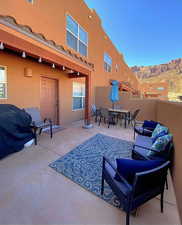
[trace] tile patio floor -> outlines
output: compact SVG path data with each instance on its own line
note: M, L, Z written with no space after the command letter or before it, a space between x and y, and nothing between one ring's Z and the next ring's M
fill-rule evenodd
M0 161L0 179L1 183L0 200L0 224L89 224L125 224L125 213L124 213L108 204L55 171L47 166L48 164L65 154L84 141L99 132L108 135L128 140L132 140L133 136L132 130L119 127L113 127L107 128L103 125L99 128L96 124L93 129L87 130L81 128L82 122L77 122L66 127L66 129L54 134L52 141L47 134L43 134L38 142L38 145L27 148L20 152L12 155ZM141 207L137 217L131 217L131 225L180 225L172 184L169 177L169 190L165 192L165 198L164 213L160 214L160 203L158 199L152 200Z

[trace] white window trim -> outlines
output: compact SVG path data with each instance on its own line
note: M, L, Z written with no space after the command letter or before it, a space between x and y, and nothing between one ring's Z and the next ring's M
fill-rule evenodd
M6 81L4 82L0 82L0 83L5 84L5 97L3 98L0 97L0 100L4 100L8 99L8 87L7 74L7 66L0 65L0 67L6 68L5 69Z
M68 13L66 13L66 31L70 32L77 40L77 50L76 50L68 45L69 47L73 49L73 50L77 52L84 57L88 57L88 49L89 37L88 33L75 19ZM72 20L77 23L78 27L78 36L77 36L68 28L67 27L67 16L71 17ZM79 36L80 28L81 26L81 30L82 28L84 32L87 33L87 44L85 43L81 40L80 40ZM87 52L86 56L82 55L79 50L79 41L87 47Z
M78 96L74 96L73 93L73 84L75 83L79 84L83 86L84 85L85 87L85 84L80 82L74 82L76 81L72 82L72 109L73 113L75 111L83 111L85 109L84 104L84 100L83 99L85 99L85 95ZM73 109L73 98L77 98L75 97L82 98L82 104L82 108L77 109Z
M112 72L112 67L113 61L110 65L109 63L105 61L105 55L109 56L109 57L111 60L112 62L112 57L106 52L104 52L104 71L110 73ZM105 64L106 62L107 66L111 67L111 71L106 70L105 68Z
M31 1L27 0L25 0L29 3L34 4L34 0L29 0Z

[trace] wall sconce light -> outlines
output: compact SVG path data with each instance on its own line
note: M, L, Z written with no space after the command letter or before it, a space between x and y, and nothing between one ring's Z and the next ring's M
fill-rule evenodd
M42 63L42 59L43 58L39 57L38 62L41 63Z
M65 67L63 65L62 70L65 71Z
M0 50L4 50L4 45L2 41L0 44Z
M22 54L22 58L26 58L26 54L23 50Z
M54 69L55 68L55 64L52 64L52 68Z
M78 77L80 74L78 71L77 73Z

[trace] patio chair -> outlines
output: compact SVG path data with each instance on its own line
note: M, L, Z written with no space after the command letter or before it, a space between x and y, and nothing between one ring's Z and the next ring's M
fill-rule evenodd
M163 204L164 188L167 175L167 171L169 167L170 162L168 161L158 167L154 169L143 172L136 173L134 179L133 184L130 183L117 171L116 166L103 156L102 180L101 195L103 195L104 191L104 180L106 181L120 201L120 205L126 213L126 225L129 225L130 214L140 206L146 202L154 198L159 195L161 196L160 200L161 212L163 212ZM121 181L117 181L115 178L116 173L119 176Z
M114 126L115 122L115 118L113 114L111 113L113 112L108 112L110 111L106 108L101 108L100 111L99 126L100 126L101 121L105 121L103 122L108 124L108 129L112 123Z
M130 123L134 128L136 121L136 119L140 111L140 109L136 109L132 114L132 112L128 114L129 115L125 118L128 122L128 126Z
M92 116L96 117L95 118L95 122L97 123L97 121L100 116L100 110L102 109L95 107L97 106L93 105L91 107Z
M26 108L24 109L32 118L32 122L31 126L33 130L35 139L35 145L37 145L37 132L39 129L39 135L40 135L43 129L49 127L50 129L50 137L52 138L53 135L52 130L52 123L51 119L48 119L46 118L42 120L39 109L34 107L30 108Z

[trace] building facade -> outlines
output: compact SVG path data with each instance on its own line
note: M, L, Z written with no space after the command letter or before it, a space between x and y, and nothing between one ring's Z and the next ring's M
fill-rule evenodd
M139 87L138 79L134 75L124 61L122 54L117 50L103 29L101 20L95 11L88 8L83 0L56 0L52 1L32 0L18 0L18 5L16 0L1 0L0 15L0 104L4 103L13 104L21 108L32 107L36 107L40 108L43 117L51 117L55 123L68 123L82 118L85 110L85 118L88 119L90 107L95 101L95 88L100 87L109 86L111 80L117 80L122 83L129 84L130 88L133 92L137 91Z

